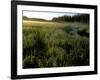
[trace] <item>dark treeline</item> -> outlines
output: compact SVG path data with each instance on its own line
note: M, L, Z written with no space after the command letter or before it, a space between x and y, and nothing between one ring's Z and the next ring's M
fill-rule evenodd
M71 22L78 22L89 23L89 14L77 14L79 15L69 16L66 15L62 16L53 18L52 21L59 22L66 22L64 21Z
M90 18L89 14L77 14L79 15L69 16L66 15L52 18L52 20L48 20L39 18L31 18L24 16L23 17L24 20L30 20L35 21L33 20L38 21L48 21L61 22L67 22L65 21L70 22L78 22L89 23L89 16Z

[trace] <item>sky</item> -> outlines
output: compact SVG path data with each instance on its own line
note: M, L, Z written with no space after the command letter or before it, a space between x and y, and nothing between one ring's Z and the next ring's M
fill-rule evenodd
M31 18L40 18L48 20L50 20L54 17L57 17L65 15L70 16L77 15L74 13L66 13L54 12L46 12L34 11L23 11L23 16L25 16Z

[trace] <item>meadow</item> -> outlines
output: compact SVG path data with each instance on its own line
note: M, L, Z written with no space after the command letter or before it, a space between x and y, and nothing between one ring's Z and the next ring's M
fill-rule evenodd
M54 67L77 66L84 66L89 65L89 24L80 22L62 22L44 21L37 21L27 20L23 20L23 54L23 67L24 69L29 68L37 68Z

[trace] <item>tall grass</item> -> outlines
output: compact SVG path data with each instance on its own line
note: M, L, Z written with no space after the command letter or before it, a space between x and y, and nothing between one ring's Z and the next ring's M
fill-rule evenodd
M32 25L28 27L28 26L26 27L24 23L23 30L23 68L37 68L52 67L56 67L73 66L82 66L89 65L89 36L87 37L88 36L78 34L79 30L81 32L80 28L76 28L71 25L72 27L65 25L65 27L53 27L53 24L52 27L44 27L49 25L46 25L48 24L42 25L37 27L37 26ZM73 30L75 33L72 34Z

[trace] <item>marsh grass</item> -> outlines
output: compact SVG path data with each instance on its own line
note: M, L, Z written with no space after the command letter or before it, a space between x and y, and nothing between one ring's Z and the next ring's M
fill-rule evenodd
M89 65L89 36L87 36L86 37L86 32L89 35L89 29L88 24L78 23L79 22L71 23L67 22L65 23L49 22L41 21L43 22L37 21L23 21L23 68L36 68L53 67L57 67L74 66L84 66ZM83 35L80 34L82 33Z

